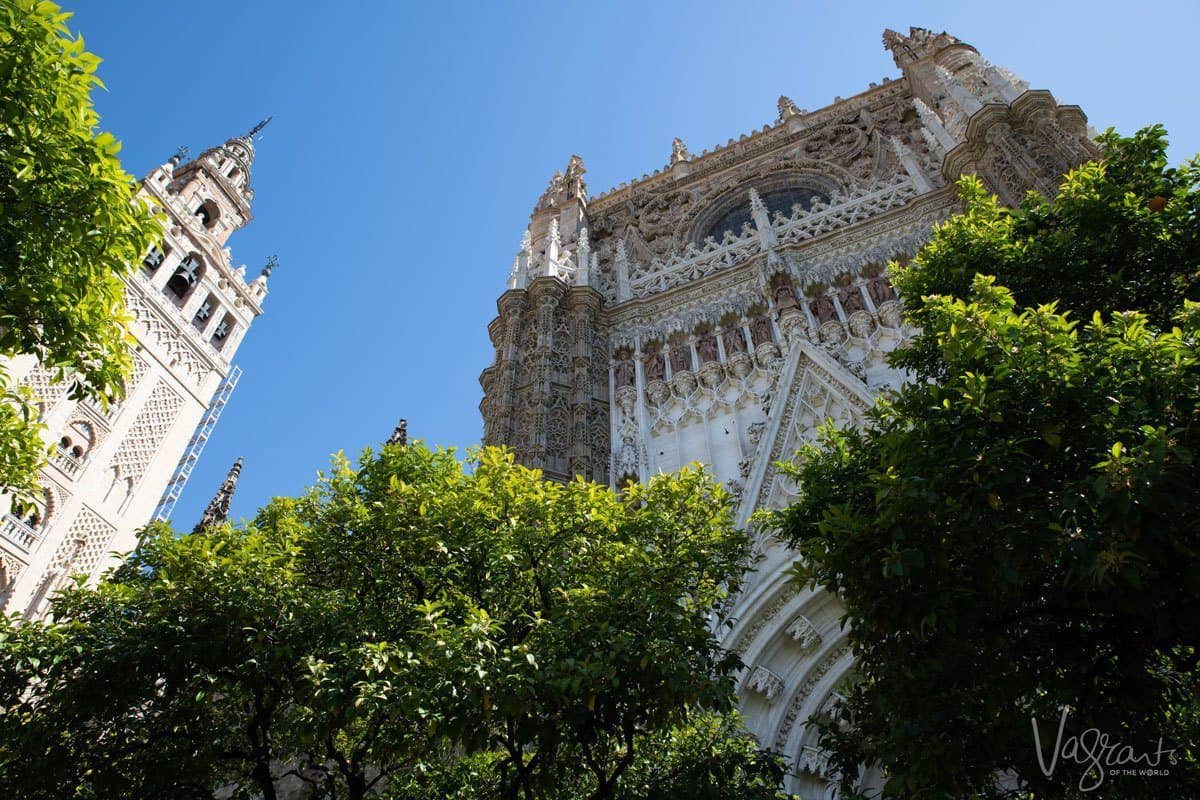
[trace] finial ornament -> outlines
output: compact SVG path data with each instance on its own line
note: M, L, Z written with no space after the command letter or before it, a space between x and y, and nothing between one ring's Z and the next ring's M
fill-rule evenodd
M792 100L785 95L781 95L777 101L778 115L778 121L783 122L789 118L800 114L800 110Z
M672 144L672 151L670 161L671 166L690 160L693 157L683 140L679 137L674 137Z
M168 160L173 166L177 166L185 160L189 154L189 147L186 145L180 145Z
M273 119L273 115L271 115L262 120L249 131L244 138L249 140L253 140L253 137L264 129Z
M270 255L265 263L261 273L262 277L269 277L274 269L278 264L278 255Z
M230 469L217 492L204 511L199 521L193 530L193 533L200 533L226 522L231 502L243 465L244 458L239 456Z
M583 176L586 171L583 160L578 154L572 154L569 159L565 175L565 187L569 196L574 199L586 200L587 188Z
M581 157L573 154L569 159L565 172L556 171L552 177L546 190L539 199L535 207L535 211L558 206L573 200L586 201L587 189L583 176L586 171Z
M386 442L387 445L394 445L407 446L408 442L407 423L407 419L401 419Z

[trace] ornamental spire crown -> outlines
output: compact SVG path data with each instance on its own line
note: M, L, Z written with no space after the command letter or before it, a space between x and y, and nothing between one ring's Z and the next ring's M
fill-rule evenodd
M231 196L248 207L254 196L250 183L250 175L255 156L255 139L271 121L273 117L268 116L250 129L247 133L231 137L222 144L207 149L196 158L175 169L175 178L184 177L201 169L221 183Z

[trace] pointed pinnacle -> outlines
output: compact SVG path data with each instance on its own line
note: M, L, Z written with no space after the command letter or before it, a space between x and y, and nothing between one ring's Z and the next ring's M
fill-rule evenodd
M407 431L407 419L401 419L385 444L391 445L398 444L402 446L407 446L408 442Z

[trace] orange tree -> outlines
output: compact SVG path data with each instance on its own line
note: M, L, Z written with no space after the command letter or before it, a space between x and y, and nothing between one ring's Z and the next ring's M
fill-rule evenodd
M36 396L14 385L3 362L21 354L33 355L60 380L71 381L70 394L105 401L122 393L122 381L130 366L122 276L141 259L160 231L151 212L136 195L136 185L115 157L121 146L110 133L100 131L90 92L101 83L94 72L100 59L85 50L82 38L72 37L65 24L69 15L45 0L3 0L0 4L0 388L0 488L21 495L33 494L37 468L44 459Z
M783 770L777 758L761 752L730 715L736 658L718 647L712 624L715 610L746 569L751 549L746 536L732 527L729 496L699 470L660 476L621 495L590 482L552 483L495 448L475 453L469 472L450 453L394 443L352 465L340 457L314 490L296 500L275 500L249 525L178 537L163 529L98 588L75 588L53 600L54 624L29 623L4 630L0 653L0 783L23 787L24 797L189 797L227 784L270 800L289 782L307 784L314 798L459 796L543 800L677 797L774 798Z
M941 226L908 266L890 268L919 336L893 360L910 371L914 381L879 404L861 430L825 431L790 470L804 488L800 501L771 519L802 554L797 577L822 584L842 597L862 680L847 692L847 724L824 723L823 739L849 782L861 763L880 762L889 776L886 796L923 798L1123 796L1196 796L1200 791L1197 658L1200 633L1200 307L1195 303L1200 262L1200 165L1166 168L1164 131L1152 127L1130 138L1104 135L1105 159L1073 170L1053 200L1031 194L1018 210L1003 208L971 177L959 183L966 211ZM1164 777L1122 776L1120 759L1159 751ZM1102 735L1114 746L1092 763L1069 737ZM1031 720L1038 720L1044 765L1038 760ZM1068 714L1061 743L1055 744L1062 713Z

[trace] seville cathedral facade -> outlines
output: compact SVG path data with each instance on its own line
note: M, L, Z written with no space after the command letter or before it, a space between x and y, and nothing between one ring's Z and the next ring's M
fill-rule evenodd
M600 195L588 196L582 159L573 155L536 204L489 331L496 359L482 374L484 443L510 446L519 461L562 481L576 475L617 486L696 461L705 463L737 498L737 523L747 527L754 509L787 505L798 491L774 466L792 455L828 417L840 424L857 422L882 391L898 387L905 377L888 366L885 355L912 337L884 270L888 260L909 258L956 208L955 177L975 172L1004 203L1016 204L1028 189L1053 194L1065 170L1099 154L1082 112L983 59L973 47L950 35L913 27L907 35L888 30L883 39L902 75L811 112L781 96L775 123L695 155L677 138L667 166ZM762 559L729 611L733 626L722 636L747 664L739 682L740 705L759 741L793 759L786 789L808 799L835 793L809 717L830 713L854 667L835 596L794 585L787 574L794 555L764 533L755 542Z
M0 610L35 616L43 612L48 597L74 574L94 576L117 561L111 554L134 549L139 529L154 517L166 519L241 372L231 361L247 330L261 313L273 260L258 277L247 283L244 266L234 267L226 240L251 220L250 170L254 159L253 138L265 122L245 135L235 137L183 164L182 152L143 178L140 193L165 214L164 241L148 253L135 273L125 277L126 299L136 343L125 399L105 410L90 401L78 402L68 396L70 380L53 382L51 373L30 357L17 358L10 372L39 397L43 423L56 446L39 479L44 493L35 510L24 517L6 513L0 521Z

